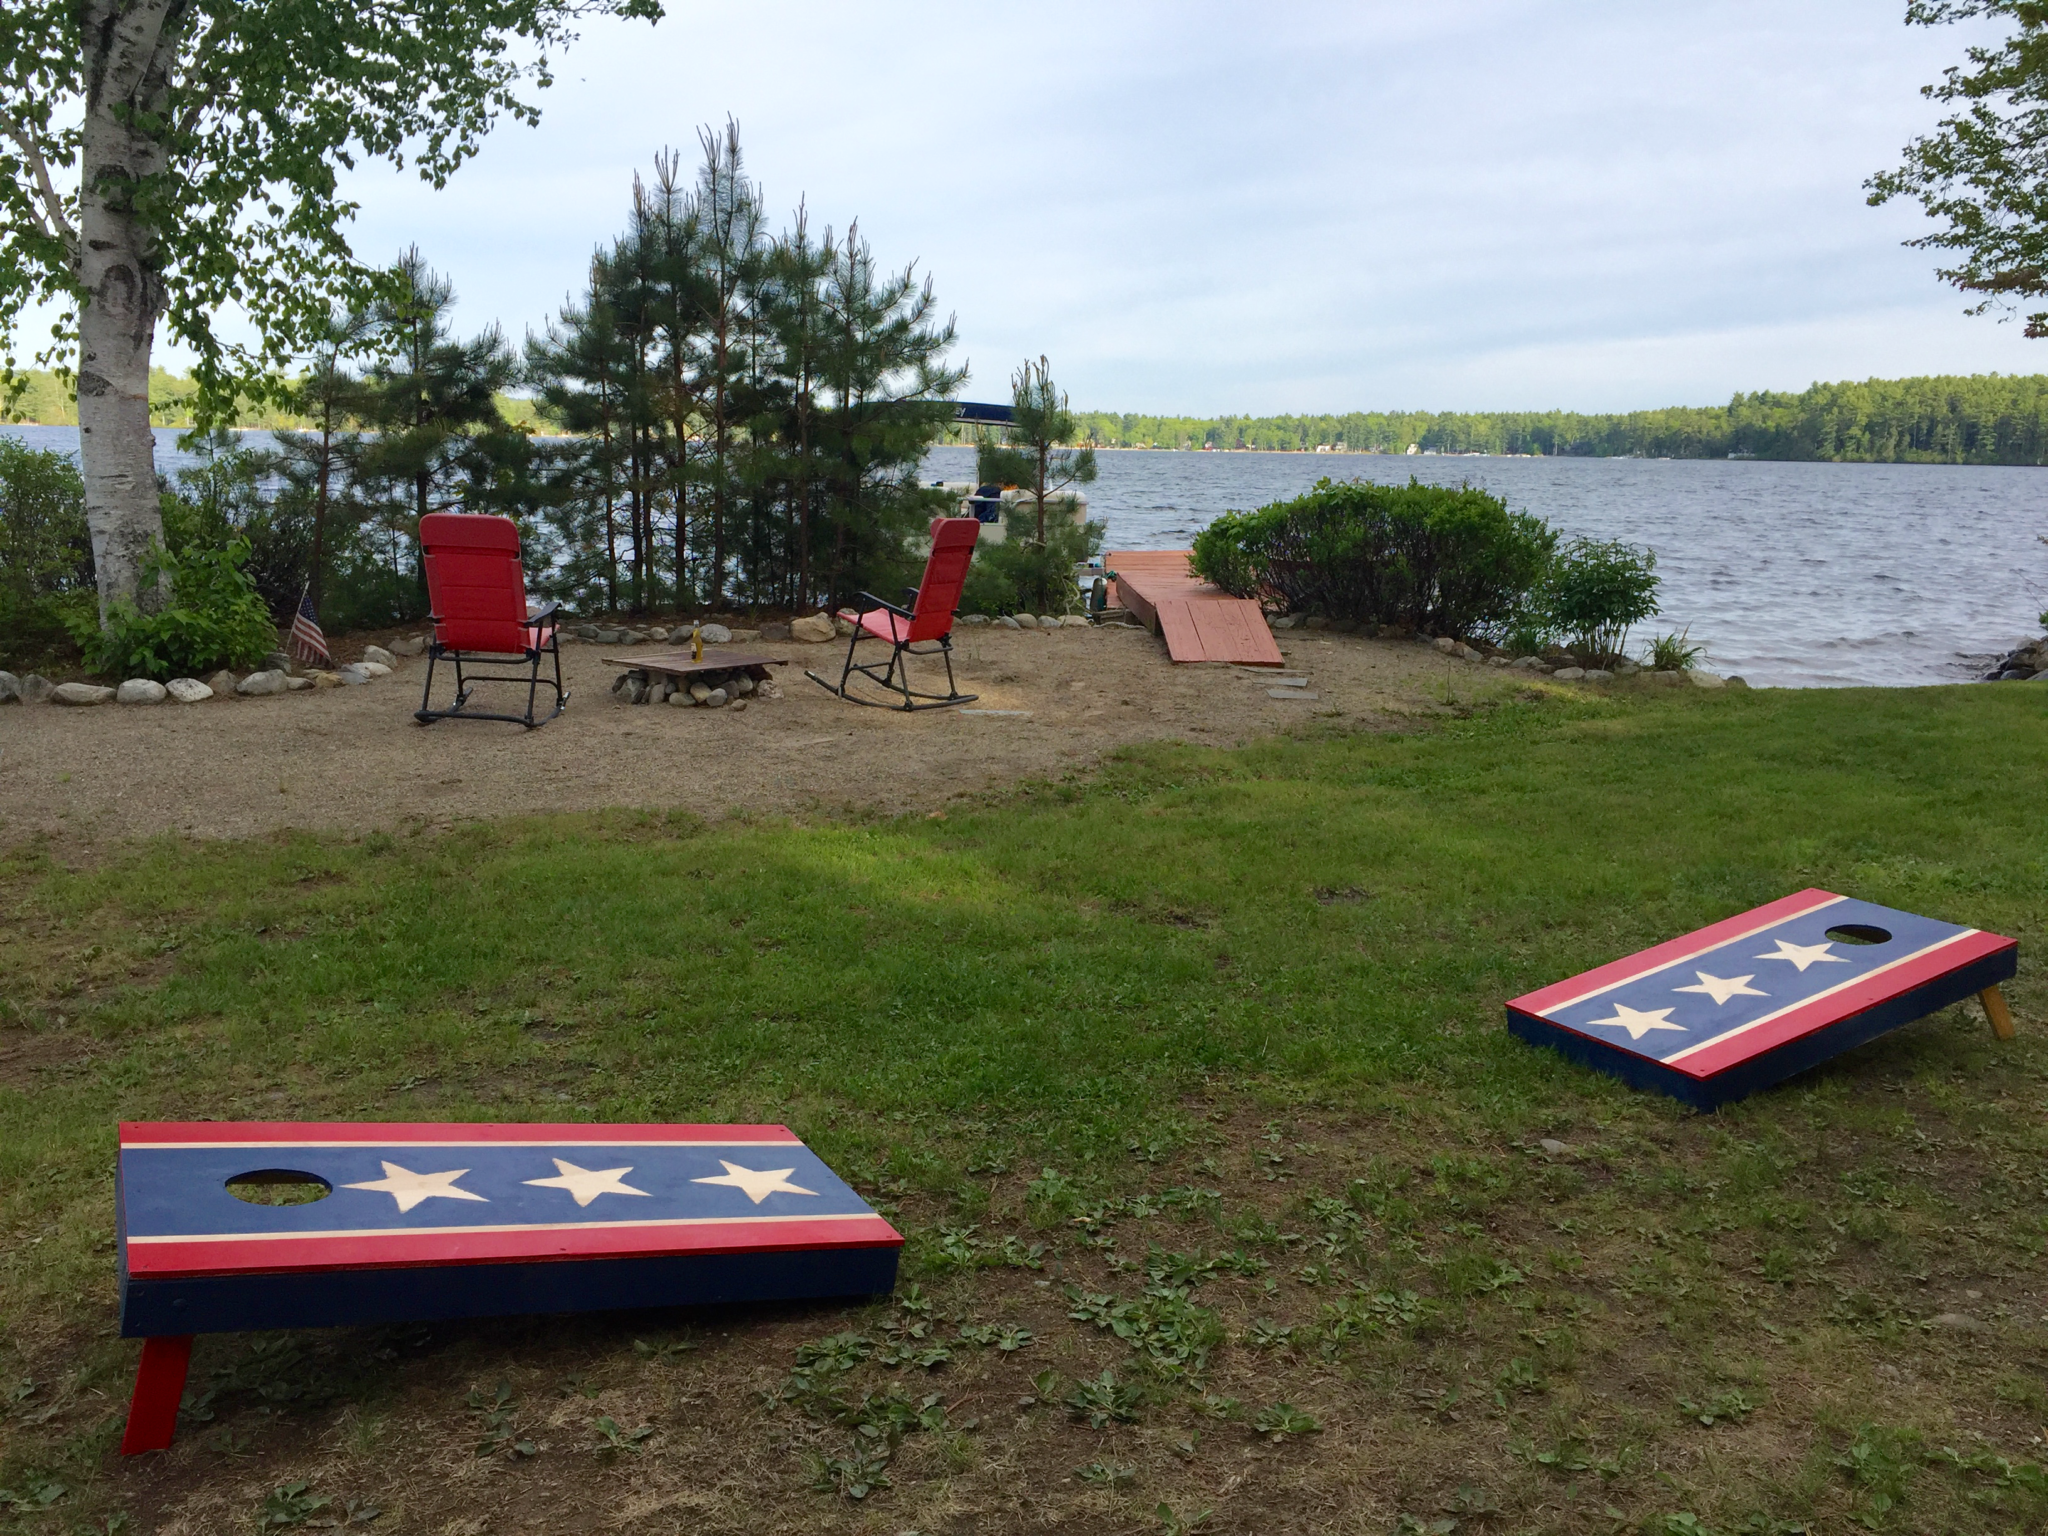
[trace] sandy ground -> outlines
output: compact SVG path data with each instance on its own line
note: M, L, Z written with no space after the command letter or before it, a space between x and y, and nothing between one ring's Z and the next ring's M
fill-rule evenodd
M1169 738L1224 746L1313 717L1390 717L1440 709L1447 684L1472 684L1477 669L1417 643L1283 633L1282 652L1313 698L1272 699L1270 678L1223 664L1174 665L1160 640L1138 629L1063 629L1048 633L963 628L955 641L960 686L981 696L968 710L1027 712L1000 714L939 710L911 715L845 704L804 678L805 667L836 673L843 646L749 644L728 648L791 658L774 672L782 695L739 710L627 705L610 692L621 647L565 644L564 671L573 700L564 715L537 731L492 722L415 723L426 661L405 662L394 677L367 686L182 706L0 706L0 844L41 836L86 843L173 831L205 838L247 837L284 827L361 831L551 810L685 807L704 815L869 807L911 812L1012 780L1061 774L1128 743Z

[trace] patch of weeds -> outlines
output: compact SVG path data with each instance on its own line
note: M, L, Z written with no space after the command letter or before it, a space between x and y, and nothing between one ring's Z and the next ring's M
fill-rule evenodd
M1058 1400L1059 1375L1056 1370L1048 1369L1036 1374L1032 1379L1035 1396L1035 1403L1052 1404Z
M1732 1391L1722 1394L1705 1404L1684 1398L1676 1400L1681 1412L1707 1428L1725 1422L1741 1423L1758 1406L1739 1391Z
M799 1370L841 1372L847 1372L876 1353L874 1341L864 1333L844 1332L799 1345L796 1352L796 1362Z
M1926 1455L1927 1464L1941 1467L1972 1483L1966 1496L1972 1504L1994 1509L2004 1507L2009 1494L2016 1492L2037 1506L2048 1501L2048 1469L2035 1462L2015 1462L1988 1452L1966 1457L1945 1446Z
M40 1473L32 1472L21 1479L20 1490L0 1488L0 1507L23 1513L30 1513L49 1509L64 1499L70 1491L64 1483Z
M696 1349L695 1342L685 1339L652 1343L636 1339L631 1345L636 1355L660 1362L671 1362Z
M1117 1463L1107 1463L1097 1460L1075 1470L1075 1476L1081 1481L1090 1485L1114 1489L1132 1485L1136 1482L1137 1470L1135 1464Z
M1194 1304L1181 1287L1151 1286L1141 1297L1126 1301L1105 1293L1090 1293L1073 1286L1067 1289L1071 1319L1092 1323L1124 1340L1131 1348L1143 1354L1158 1373L1169 1378L1199 1373L1206 1367L1211 1349L1225 1340L1224 1328L1216 1312Z
M1147 1278L1155 1286L1190 1288L1208 1282L1223 1266L1223 1259L1165 1251L1156 1245L1149 1245L1144 1267Z
M1045 1167L1027 1188L1027 1200L1049 1208L1053 1212L1062 1216L1071 1214L1079 1207L1082 1196L1078 1184L1050 1167Z
M263 1532L293 1528L305 1525L334 1504L331 1496L313 1494L307 1481L295 1481L276 1487L266 1496L259 1516L257 1530Z
M815 1459L815 1473L811 1486L816 1491L837 1493L851 1501L862 1501L872 1492L889 1489L892 1485L886 1469L892 1456L888 1446L856 1442L844 1457L820 1457Z
M1562 1437L1550 1450L1537 1451L1527 1442L1510 1444L1510 1454L1555 1474L1571 1475L1593 1469L1594 1464L1582 1439L1575 1434Z
M1405 1512L1399 1515L1394 1530L1397 1536L1450 1536L1459 1529L1460 1521L1449 1516L1432 1518Z
M1277 1443L1291 1436L1303 1436L1320 1432L1321 1426L1312 1415L1286 1402L1281 1402L1260 1410L1251 1421L1254 1432Z
M910 1433L943 1431L947 1426L947 1412L940 1394L930 1394L914 1399L893 1382L882 1392L865 1394L858 1403L837 1402L830 1415L868 1439L883 1439L893 1447Z
M518 1434L516 1427L517 1403L506 1382L500 1382L489 1398L475 1388L467 1396L467 1407L480 1418L482 1436L473 1453L479 1458L489 1458L502 1453L515 1460L528 1458L537 1454L534 1443Z
M1915 1431L1891 1429L1867 1423L1859 1426L1848 1448L1834 1460L1857 1490L1859 1507L1850 1514L1852 1519L1870 1529L1879 1529L1887 1515L1902 1501L1914 1471L1920 1436Z
M1137 1390L1120 1384L1111 1369L1105 1368L1098 1378L1081 1380L1064 1402L1069 1412L1076 1420L1084 1420L1094 1429L1100 1430L1112 1423L1136 1423L1143 1405L1143 1396Z
M1532 1361L1525 1357L1514 1357L1496 1378L1495 1403L1497 1407L1506 1408L1509 1394L1531 1394L1544 1390L1544 1382Z
M612 1455L623 1452L638 1453L655 1431L653 1425L645 1424L632 1429L625 1429L607 1414L597 1419L591 1427L597 1439L593 1449L603 1454Z
M1523 1283L1525 1276L1519 1268L1476 1248L1462 1246L1449 1250L1438 1264L1439 1280L1446 1292L1453 1297L1467 1298L1495 1293L1509 1287Z
M1191 1536L1210 1520L1214 1511L1206 1509L1185 1517L1179 1515L1163 1500L1154 1510L1154 1516L1160 1523L1163 1536Z
M1212 1393L1204 1393L1197 1407L1199 1411L1213 1418L1230 1422L1240 1421L1243 1416L1243 1406L1240 1399Z
M1013 1234L998 1241L980 1236L979 1225L955 1226L942 1224L927 1241L923 1255L926 1266L941 1272L990 1267L1042 1269L1046 1246L1043 1242L1028 1242Z

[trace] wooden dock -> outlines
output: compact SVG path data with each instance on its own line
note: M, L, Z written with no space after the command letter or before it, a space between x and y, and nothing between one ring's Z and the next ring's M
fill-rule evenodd
M1175 662L1224 662L1256 666L1280 667L1285 663L1258 603L1233 597L1200 579L1189 569L1189 551L1118 551L1104 555L1105 566L1118 574L1112 586L1112 601L1136 615L1149 628L1164 638Z

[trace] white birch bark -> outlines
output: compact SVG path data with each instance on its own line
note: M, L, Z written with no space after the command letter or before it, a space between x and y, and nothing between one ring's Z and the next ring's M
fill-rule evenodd
M173 32L186 7L181 0L83 0L80 14L86 93L82 148L78 273L86 295L79 316L78 400L83 478L103 624L112 602L126 598L154 608L169 596L167 591L137 592L149 542L162 536L148 400L148 376L155 327L165 296L151 232L132 210L135 183L164 169L163 145L121 120L131 112L162 113L168 98L168 69L177 49Z

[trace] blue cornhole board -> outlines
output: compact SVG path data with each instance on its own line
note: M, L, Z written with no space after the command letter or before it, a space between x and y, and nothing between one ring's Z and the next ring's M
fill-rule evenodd
M784 1126L202 1123L122 1123L116 1204L122 1335L147 1339L124 1451L163 1448L170 1440L194 1333L880 1294L893 1290L903 1238ZM236 1197L228 1182L256 1175L298 1174L330 1192L304 1205L259 1205Z
M1706 1110L1739 1099L1958 1001L1978 995L1999 1038L2011 1038L2012 1024L1998 985L2016 974L2017 942L2011 939L1819 890L1805 890L1507 1002L1507 1027L1523 1040L1557 1049L1571 1060Z

